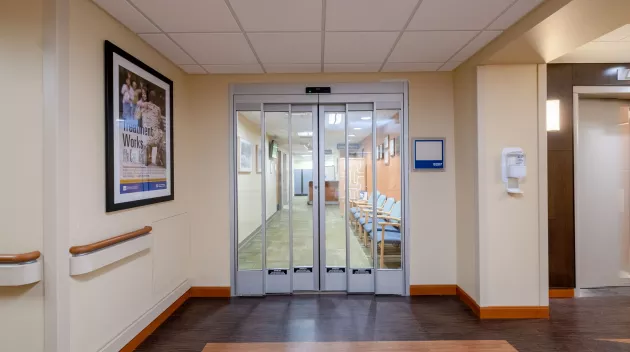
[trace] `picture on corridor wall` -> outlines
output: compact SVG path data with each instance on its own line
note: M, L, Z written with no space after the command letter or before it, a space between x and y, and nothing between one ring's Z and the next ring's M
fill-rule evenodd
M253 148L252 143L238 136L238 154L239 158L238 163L238 173L252 173L253 155ZM261 165L261 172L262 170L262 162Z
M391 157L395 156L395 143L396 139L390 139L389 142L389 153Z
M256 172L258 173L262 173L262 159L263 161L262 154L263 156L262 150L259 145L256 145Z
M106 211L109 212L166 201L174 200L173 125L173 82L164 76L109 41L105 41L105 76L106 154Z

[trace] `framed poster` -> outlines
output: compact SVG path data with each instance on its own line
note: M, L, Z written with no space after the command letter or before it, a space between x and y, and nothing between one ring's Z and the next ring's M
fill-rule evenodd
M109 212L172 200L174 199L173 123L173 82L169 79L112 43L106 40L104 44L105 80L106 163L106 211Z
M389 153L391 157L395 156L395 143L396 139L390 139L389 142Z

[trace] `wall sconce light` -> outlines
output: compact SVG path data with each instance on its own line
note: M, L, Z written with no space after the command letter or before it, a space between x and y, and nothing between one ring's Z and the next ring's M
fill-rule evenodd
M547 100L546 105L546 111L547 131L560 131L560 100Z

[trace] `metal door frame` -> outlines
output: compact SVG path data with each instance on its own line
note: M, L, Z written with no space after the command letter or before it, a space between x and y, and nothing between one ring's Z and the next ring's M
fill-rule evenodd
M319 107L328 104L345 104L367 102L373 103L373 118L375 122L379 101L387 100L386 95L390 94L401 95L400 108L402 112L401 172L403 211L401 257L402 265L401 269L377 269L376 241L372 241L374 253L373 257L374 287L375 294L390 294L409 295L409 289L409 234L408 197L406 197L408 186L409 155L408 122L408 83L404 81L392 82L350 84L329 84L333 94L304 94L306 84L243 84L230 86L230 143L229 147L230 157L230 269L231 295L265 295L267 286L266 245L265 226L261 226L262 238L262 270L238 271L237 234L237 209L236 158L236 108L238 103L259 104L261 114L261 139L263 147L265 139L264 104L313 104L318 113L312 115L314 123L322 124L323 118L319 118ZM314 185L323 183L323 177L318 177L322 167L316 160L325 157L322 144L317 144L319 156L313 159L314 175ZM315 279L319 281L319 258L321 258L320 246L314 246L313 273ZM290 290L286 294L292 294L294 285L293 249L290 243ZM320 229L322 216L318 216L318 221L314 221L314 240L323 238ZM346 234L346 284L350 281L348 235ZM321 202L326 193L318 190L318 195L314 197L313 209L317 209L315 202L316 197ZM265 162L262 166L261 188L265 190ZM324 135L314 128L314 144ZM376 145L376 123L373 123L373 149ZM264 206L261 213L263 225L267 219ZM262 204L266 204L266 192L262 192ZM324 286L315 284L316 288L323 292ZM376 163L373 162L373 174L376 174ZM289 156L290 167L292 164L292 152ZM378 99L368 96L373 94L378 95ZM289 139L292 132L289 121ZM292 212L292 196L289 205ZM290 228L290 242L293 236ZM257 285L262 290L254 290ZM348 224L346 220L346 233L348 230ZM376 184L376 176L372 180ZM293 186L291 177L291 191Z

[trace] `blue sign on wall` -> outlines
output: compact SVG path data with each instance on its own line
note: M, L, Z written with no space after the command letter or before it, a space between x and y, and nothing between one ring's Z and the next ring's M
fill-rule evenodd
M414 170L429 170L444 171L444 155L445 153L444 138L425 138L421 139L413 139L413 166Z

